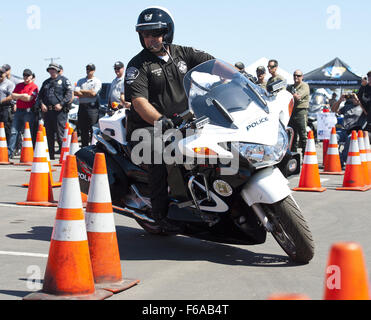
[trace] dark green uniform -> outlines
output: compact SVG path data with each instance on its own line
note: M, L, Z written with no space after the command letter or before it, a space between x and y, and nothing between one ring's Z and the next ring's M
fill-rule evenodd
M304 82L300 83L302 84L288 86L287 90L293 93L293 87L298 95L300 95L301 99L295 101L293 112L289 122L288 126L292 127L294 131L294 136L293 145L291 151L296 152L298 147L302 148L302 153L304 154L306 146L307 140L307 134L306 130L307 124L307 118L309 105L310 93L310 89L308 84ZM298 144L298 136L300 142Z
M275 77L270 77L267 83L266 82L266 86L269 86L270 84L279 80L285 81L287 80L283 77L277 74Z

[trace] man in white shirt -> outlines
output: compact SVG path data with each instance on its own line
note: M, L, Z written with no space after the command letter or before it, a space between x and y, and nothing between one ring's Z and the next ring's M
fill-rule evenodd
M88 146L90 144L92 135L92 126L98 122L99 116L99 109L100 105L99 100L99 93L102 87L102 82L97 78L94 75L96 68L94 64L87 64L86 69L87 77L80 79L77 83L74 93L75 96L79 97L78 125L80 130L81 138L81 143L82 147Z

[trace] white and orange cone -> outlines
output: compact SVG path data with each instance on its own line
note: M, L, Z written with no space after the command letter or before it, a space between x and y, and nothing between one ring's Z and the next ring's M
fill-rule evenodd
M364 173L364 182L366 186L371 186L370 178L368 172L367 156L367 152L365 148L364 139L364 135L362 130L358 131L358 144L360 152L360 156L363 169Z
M0 122L0 165L5 165L14 164L11 162L9 162L9 157L7 143L5 131L3 122Z
M364 178L364 171L361 160L360 155L358 143L358 137L356 131L352 131L352 135L347 159L347 163L343 182L343 186L339 188L336 188L336 190L355 191L366 191L369 189L366 185Z
M25 125L24 134L22 144L21 154L20 158L20 162L14 165L28 166L32 166L33 160L33 147L31 134L30 129L29 122L26 122Z
M340 158L337 139L336 133L336 129L337 128L333 127L332 130L329 144L327 150L324 162L324 171L319 173L321 174L328 175L343 175L345 171L342 171Z
M86 225L88 237L89 247L94 277L95 282L98 288L105 289L115 293L126 290L139 283L139 280L122 279L121 265L112 206L105 157L104 153L96 153L94 163L93 172L88 195L88 201L86 209Z
M78 136L76 130L74 133L73 131L70 147L69 154L71 155L75 155L80 149L78 141Z
M58 204L54 201L49 174L49 170L46 153L44 146L43 134L41 130L37 134L36 144L34 154L33 164L32 166L30 180L29 179L27 198L26 202L19 202L16 204L20 205L39 206L54 207Z
M68 122L66 122L64 131L63 142L62 140L62 145L59 162L58 164L54 164L55 167L60 167L62 166L64 153L66 152L69 132L70 127Z
M60 175L59 182L62 183L63 175L64 168L67 155L69 155L69 151L70 147L71 139L73 131L73 130L70 126L69 131L69 133L67 137L67 141L65 151L63 153L63 157L61 154L62 160L62 165Z
M371 180L371 148L370 144L369 135L368 131L364 131L364 140L367 157L367 159L368 173Z
M312 131L308 132L308 137L303 163L302 170L298 187L293 189L295 191L323 192L327 189L321 186L318 164L318 160L315 146L314 135Z
M73 156L67 156L66 167L55 222L52 235L42 291L31 294L23 298L26 300L57 300L61 299L66 300L102 300L111 296L113 294L105 290L95 290L92 268L89 252L85 222L81 199L79 196L80 189L77 172L76 158Z

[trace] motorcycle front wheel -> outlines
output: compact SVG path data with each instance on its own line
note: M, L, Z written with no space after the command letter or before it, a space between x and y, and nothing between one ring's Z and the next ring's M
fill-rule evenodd
M304 218L299 207L297 205L292 196L289 196L284 199L276 203L269 205L263 205L264 208L270 223L273 227L272 234L275 239L281 247L294 262L304 264L308 263L314 257L314 243L312 235Z

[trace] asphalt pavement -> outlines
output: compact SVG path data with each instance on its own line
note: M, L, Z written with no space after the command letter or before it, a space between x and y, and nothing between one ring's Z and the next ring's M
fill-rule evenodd
M328 189L324 193L306 192L292 192L301 209L311 230L315 241L315 256L308 265L297 265L289 261L286 255L272 237L268 234L266 243L255 246L247 246L220 244L181 236L154 236L147 233L132 219L115 214L116 229L124 278L139 279L140 284L126 291L112 296L110 300L264 300L273 293L302 293L314 300L322 300L324 291L324 282L329 251L332 244L345 241L357 242L362 246L367 266L371 269L371 235L370 230L371 220L370 207L371 191L365 192L336 191L335 188L342 185L343 176L321 176L321 184ZM0 300L20 300L29 293L39 290L42 285L56 212L56 208L25 207L15 205L16 202L26 200L27 189L22 187L22 183L28 182L30 173L25 171L25 167L0 166ZM291 188L298 186L300 176L294 176L289 179ZM53 189L55 199L59 198L60 188ZM60 167L53 174L58 181Z

